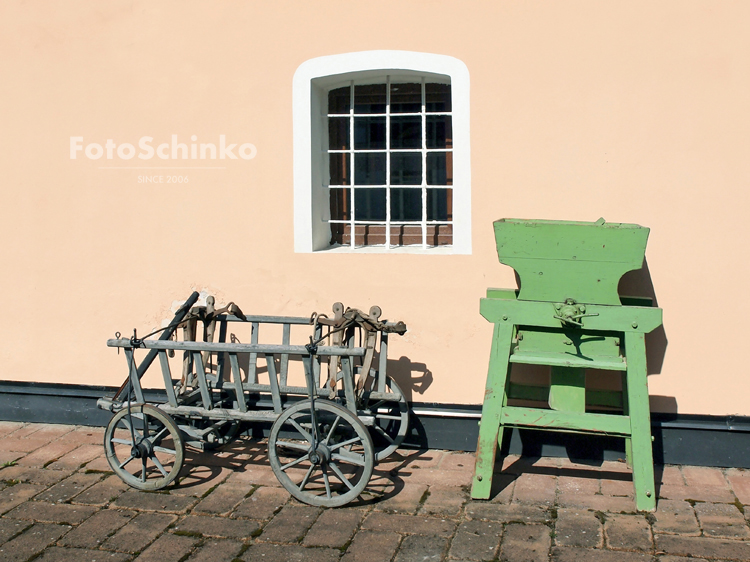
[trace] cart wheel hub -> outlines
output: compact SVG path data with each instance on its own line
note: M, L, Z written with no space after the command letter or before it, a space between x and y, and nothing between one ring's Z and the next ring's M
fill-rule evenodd
M316 465L329 463L331 455L328 447L324 445L320 444L316 449L310 453L310 462Z
M151 456L152 450L149 441L143 439L131 448L131 455L135 458L147 458Z

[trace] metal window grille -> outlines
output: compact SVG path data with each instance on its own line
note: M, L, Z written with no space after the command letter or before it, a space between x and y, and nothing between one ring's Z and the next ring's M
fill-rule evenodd
M328 146L327 150L328 184L331 215L330 222L332 244L348 245L352 247L377 245L389 248L404 246L436 247L452 244L453 215L452 116L450 85L417 80L393 81L387 76L384 83L359 85L353 80L349 85L329 91L327 120Z

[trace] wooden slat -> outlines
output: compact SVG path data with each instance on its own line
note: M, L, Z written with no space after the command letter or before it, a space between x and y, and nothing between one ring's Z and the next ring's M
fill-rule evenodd
M172 406L177 406L177 402L171 375L171 371L166 351L159 351L158 353L164 382L169 404Z
M230 364L233 380L233 387L240 412L247 412L247 406L244 394L241 372L239 365L238 358L236 353L230 353L229 356Z
M630 436L630 420L628 416L603 414L559 412L551 410L506 406L502 411L500 422L504 425L533 428L542 430L547 429L554 429L622 436Z
M205 409L209 410L213 407L213 402L207 381L206 374L201 354L198 350L193 353L193 359L198 380L201 396Z

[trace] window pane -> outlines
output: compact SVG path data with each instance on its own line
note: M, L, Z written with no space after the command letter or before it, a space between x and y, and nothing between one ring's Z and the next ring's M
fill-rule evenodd
M375 85L355 86L354 99L354 111L356 114L379 113L385 113L386 99L386 84L377 84Z
M427 154L427 185L452 185L452 152L433 152Z
M422 190L419 188L402 189L391 189L391 220L396 221L420 221L422 216Z
M452 189L427 189L427 221L452 221Z
M331 117L329 120L329 150L349 150L349 117L338 118Z
M362 188L360 189L355 189L355 220L359 221L378 220L386 220L386 188Z
M407 117L391 117L391 149L398 149L414 148L418 149L422 149L422 126L421 117L417 116L411 116Z
M362 154L355 154L355 183L358 185L384 185L386 182L386 157L385 153L366 153Z
M354 145L356 150L379 149L386 149L386 117L356 117L354 120Z
M450 85L431 83L425 84L426 112L451 112L451 89Z
M328 98L328 114L348 114L350 110L350 99L351 95L349 86L344 87L329 91Z
M422 181L422 153L391 153L391 168L390 179L391 185L421 185Z
M390 109L391 113L402 113L406 112L413 113L421 113L421 84L417 83L411 83L409 84L392 84L391 87Z
M329 190L330 196L330 204L331 220L351 220L351 214L350 189L342 188L334 188Z
M343 153L337 153L333 154L329 154L329 185L351 185L350 159L350 155Z
M430 115L426 117L426 145L428 149L443 149L452 148L452 118L448 115Z

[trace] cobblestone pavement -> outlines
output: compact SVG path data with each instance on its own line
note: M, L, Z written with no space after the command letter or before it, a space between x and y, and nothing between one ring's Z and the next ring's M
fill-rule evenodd
M188 451L185 473L167 492L147 493L131 490L110 472L102 451L103 428L0 422L0 561L142 562L279 561L508 561L624 561L750 560L750 508L750 471L682 466L657 467L659 498L656 514L635 513L631 476L624 463L606 462L592 467L560 459L507 458L495 475L492 501L471 501L468 491L474 463L472 454L437 451L404 451L377 465L365 498L342 509L320 509L296 502L277 482L269 466L264 443L244 438L212 454Z

